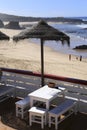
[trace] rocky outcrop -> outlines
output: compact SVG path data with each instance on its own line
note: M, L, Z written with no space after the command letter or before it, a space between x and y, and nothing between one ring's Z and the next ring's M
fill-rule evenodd
M5 24L4 28L11 29L22 29L19 24L20 23L16 21L13 21L9 22L6 26Z
M0 31L0 40L10 40L10 37L5 34L4 33Z
M0 28L3 28L4 26L3 22L0 20Z
M77 46L74 48L72 49L82 49L80 50L84 49L83 50L87 49L87 45L79 45L81 46Z

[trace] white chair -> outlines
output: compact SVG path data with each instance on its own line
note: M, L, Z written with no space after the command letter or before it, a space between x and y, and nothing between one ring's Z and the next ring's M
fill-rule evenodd
M33 107L28 110L29 114L29 123L31 127L32 123L33 122L41 124L41 128L43 129L44 127L44 123L46 126L46 109L41 108L37 107Z
M57 130L58 128L58 124L64 120L64 119L68 117L74 112L76 112L76 106L75 108L76 104L75 106L76 102L77 101L71 100L67 100L65 101L55 108L51 109L53 110L48 111L49 121L49 126L50 128L52 123L53 124L55 125L55 129Z
M28 113L28 110L30 105L28 104L30 104L30 100L29 97L25 97L24 99L20 100L15 103L16 105L16 116L19 117L19 116L23 119L26 113Z

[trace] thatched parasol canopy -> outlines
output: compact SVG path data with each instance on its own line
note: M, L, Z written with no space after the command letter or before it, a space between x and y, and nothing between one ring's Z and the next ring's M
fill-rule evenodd
M70 44L70 40L69 36L68 36L64 33L54 28L46 23L45 21L41 20L40 20L37 25L33 26L32 29L27 29L23 31L17 35L13 37L13 40L17 41L21 39L32 38L37 38L41 39L41 70L42 84L43 87L44 83L44 66L43 51L43 42L46 40L50 40L61 41L63 44L65 40L66 42L67 40L68 46Z
M32 38L42 38L44 40L54 40L58 41L58 40L62 41L62 42L66 40L68 44L70 40L69 36L68 36L64 33L54 28L46 23L46 22L42 20L40 21L39 21L37 25L32 27L32 29L27 29L23 31L17 35L13 37L13 40L17 41L21 39Z
M9 36L8 36L2 32L0 30L0 40L9 40L10 39Z

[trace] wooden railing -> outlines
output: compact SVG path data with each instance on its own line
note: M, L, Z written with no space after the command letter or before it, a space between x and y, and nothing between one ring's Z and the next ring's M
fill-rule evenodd
M44 74L44 78L48 78L56 80L64 81L74 83L82 84L83 85L87 85L87 80L83 80L79 79L71 78L60 76L53 75L49 74ZM34 76L41 77L41 74L39 73L34 72L30 71L21 70L13 69L6 68L2 68L1 67L2 71L15 73L18 74L29 75Z
M23 98L27 96L27 94L41 87L42 87L41 84L41 74L30 71L21 70L5 68L1 68L1 69L3 73L2 77L2 81L4 81L7 86L11 86L16 88L15 95L17 97ZM50 82L54 82L56 86L58 86L66 88L65 95L66 98L72 98L78 101L79 103L78 107L79 111L83 111L87 113L87 81L85 80L75 79L64 77L54 75L50 75L46 74L44 76L45 80L45 84L49 83Z

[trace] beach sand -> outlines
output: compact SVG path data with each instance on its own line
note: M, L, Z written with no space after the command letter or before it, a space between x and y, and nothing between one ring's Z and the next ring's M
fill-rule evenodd
M14 43L12 39L8 42L9 41L0 41L0 67L12 68L19 69L28 70L41 73L41 59L40 44L33 43L31 40L25 39L27 40L22 40L17 43ZM69 60L69 56L68 54L64 54L57 52L50 48L46 46L44 46L44 70L45 74L51 74L60 76L64 76L67 77L80 79L87 80L87 59L82 59L82 61L79 60L79 56L77 60L76 57L76 56L71 55L71 60ZM4 29L0 29L0 30L6 34L11 37L19 33L21 30Z

